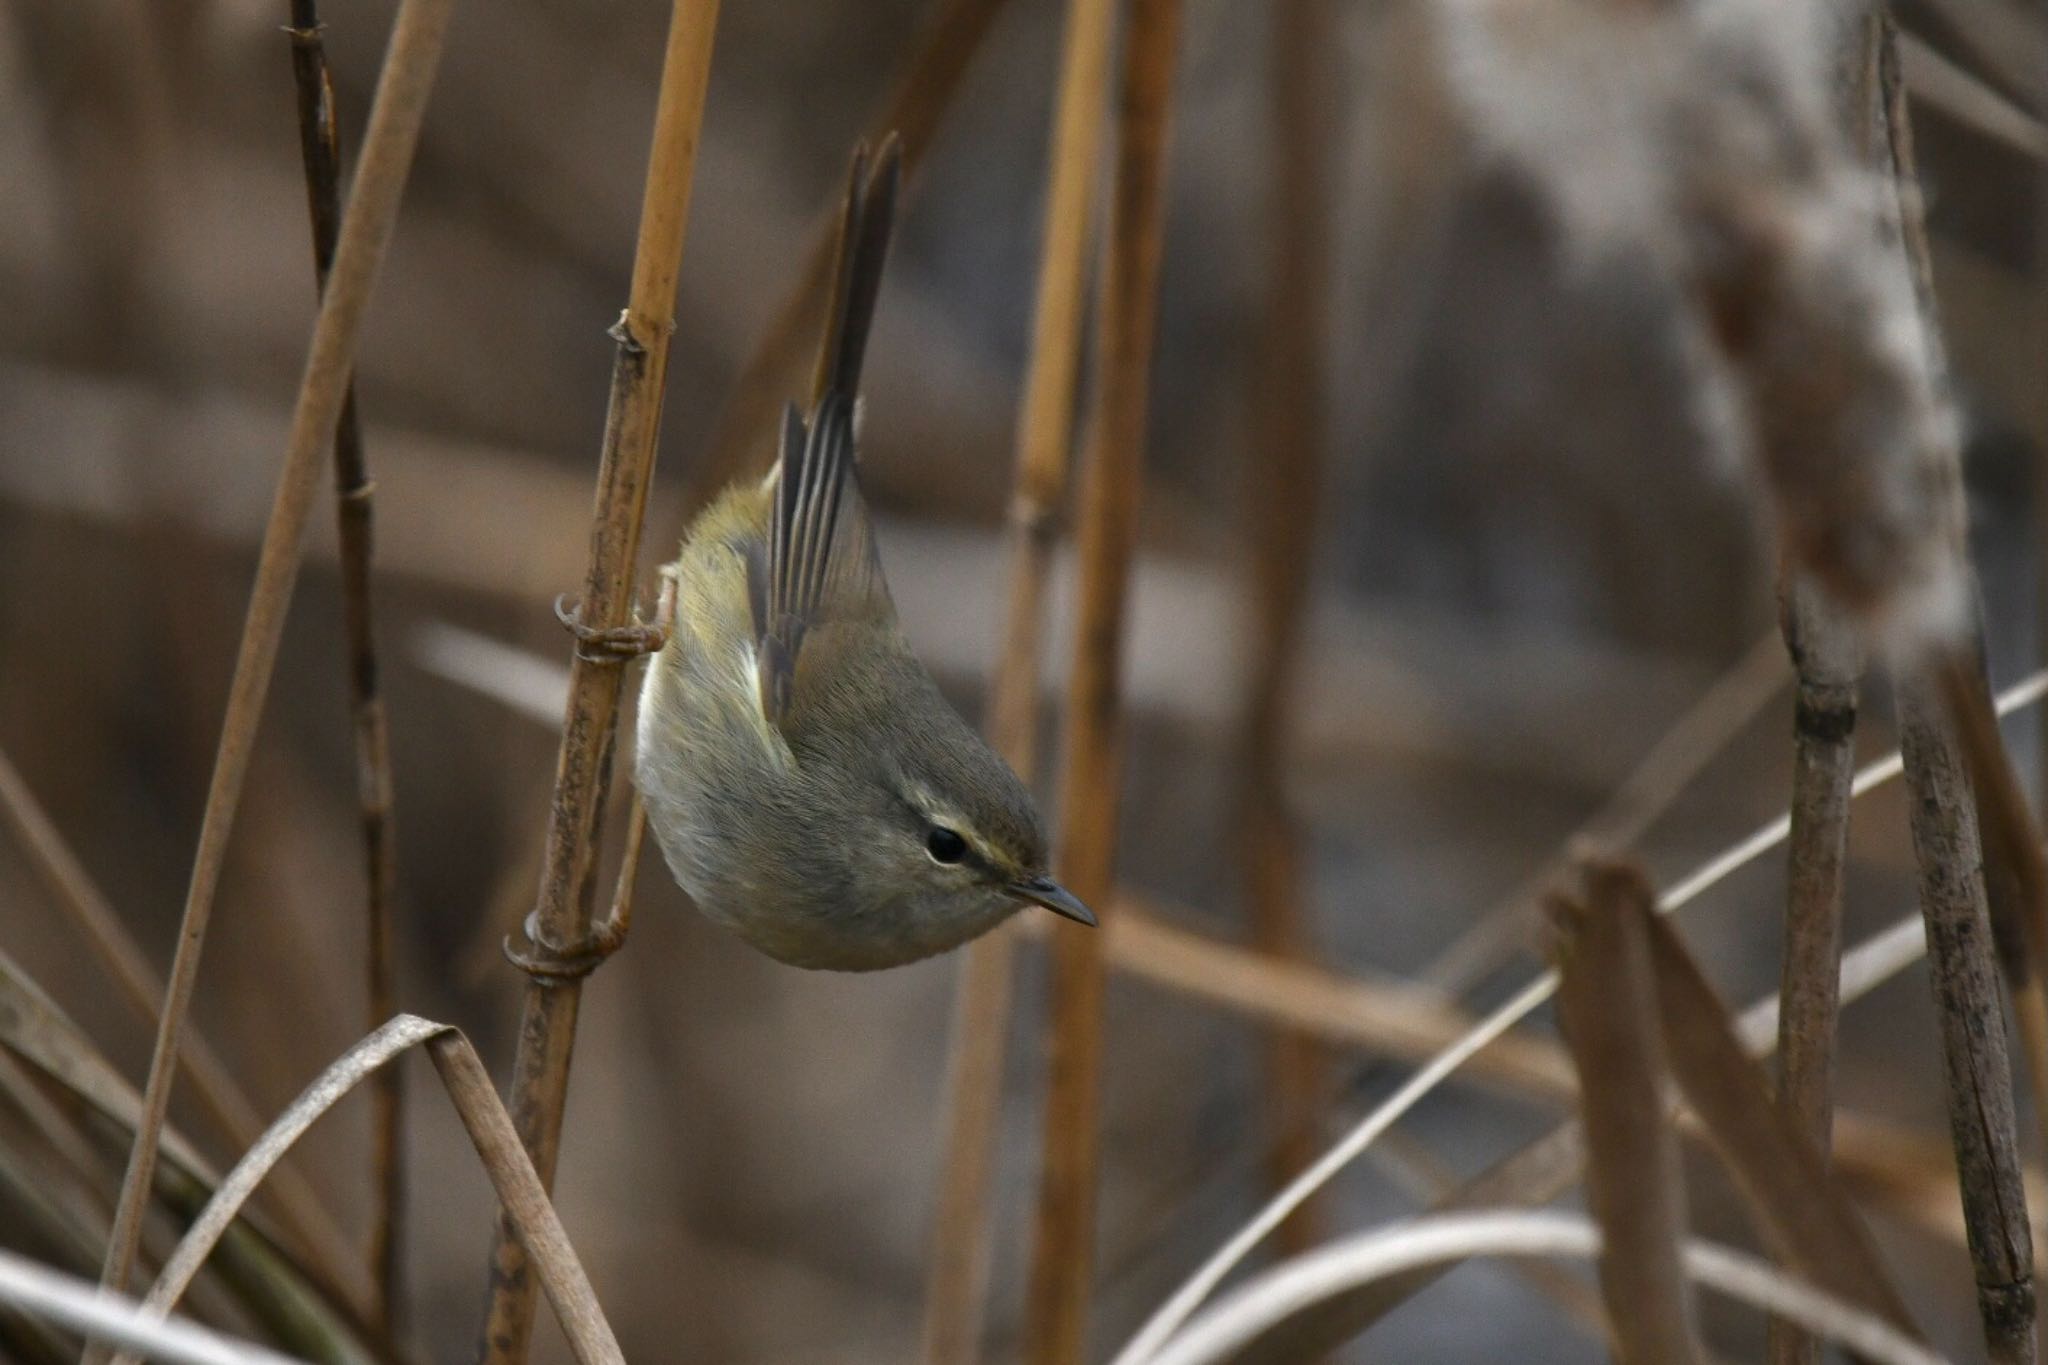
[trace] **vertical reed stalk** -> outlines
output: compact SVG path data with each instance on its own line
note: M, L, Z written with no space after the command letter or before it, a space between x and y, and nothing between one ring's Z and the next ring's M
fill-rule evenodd
M130 1281L186 1019L229 836L245 782L254 736L274 669L324 449L339 419L364 310L393 225L443 44L454 0L405 0L396 17L366 133L364 150L315 326L240 644L192 875L135 1136L109 1239L102 1284L123 1291Z
M617 346L598 475L588 570L577 611L579 629L605 631L628 626L633 612L633 574L657 441L682 252L719 0L675 0L664 57L628 306L611 333ZM621 660L578 647L574 654L532 936L541 956L582 962L565 972L535 971L527 982L510 1096L515 1124L544 1185L551 1187L557 1161L583 973L588 970L597 855L622 683ZM535 1307L535 1288L526 1253L509 1222L499 1220L478 1359L497 1365L515 1365L526 1358Z
M1115 13L1114 0L1069 0L1050 154L1043 251L1034 314L1033 346L1018 423L1015 482L1010 513L1012 568L1004 642L992 681L987 726L991 742L1028 784L1036 772L1038 683L1045 589L1066 490L1080 357L1089 243L1107 104L1109 58ZM944 1157L934 1222L923 1343L926 1365L970 1365L977 1357L989 1267L988 1194L994 1163L1013 980L1015 936L1007 924L967 947L956 992Z
M334 470L340 570L357 788L365 858L367 971L365 1030L372 1031L396 1013L394 895L396 882L391 757L386 713L379 686L371 586L374 484L367 470L352 381L347 389L334 439ZM335 108L316 0L290 0L290 42L317 286L324 293L332 267L340 217L340 158ZM395 1066L381 1070L372 1083L372 1187L375 1202L368 1257L370 1272L379 1294L378 1321L386 1336L394 1336L401 1309L404 1192L402 1072Z
M1163 232L1166 153L1180 14L1179 0L1133 0L1125 42L1118 109L1117 159L1098 314L1100 331L1095 402L1087 448L1078 536L1080 597L1074 667L1068 692L1060 801L1062 881L1082 899L1106 905L1112 885L1120 784L1122 631L1140 495ZM1041 1365L1078 1365L1084 1354L1087 1302L1092 1278L1098 1165L1103 963L1100 937L1064 923L1054 930L1050 1048L1042 1175L1028 1303L1029 1358Z
M1857 680L1863 666L1852 628L1802 575L1788 566L1781 577L1781 622L1786 648L1798 676L1794 720L1794 760L1787 859L1788 883L1780 988L1778 1102L1797 1128L1824 1157L1832 1135L1832 1089L1838 1019L1843 886L1857 710ZM1768 1347L1770 1365L1816 1365L1819 1342L1780 1319L1772 1319Z
M1286 800L1285 771L1315 545L1324 402L1319 368L1325 327L1327 219L1321 116L1329 85L1325 68L1330 26L1327 0L1277 0L1271 10L1269 146L1273 178L1268 198L1269 294L1257 394L1262 450L1247 466L1244 497L1253 549L1246 638L1249 668L1238 815L1256 946L1278 957L1310 958L1303 918L1299 834ZM1314 1159L1318 1149L1314 1119L1322 1068L1317 1047L1298 1033L1277 1029L1267 1043L1269 1166L1273 1186L1280 1189ZM1298 1251L1315 1244L1315 1205L1306 1203L1281 1229L1282 1242Z
M2030 1222L2021 1181L2013 1090L1998 977L2000 953L1986 881L1983 832L1956 731L1945 716L1937 680L1920 670L1900 683L1901 733L1932 979L1942 1024L1951 1131L1987 1349L1995 1365L2036 1360L2036 1314ZM1918 301L1922 338L1936 383L1947 383L1924 219L1920 214L1912 143L1892 24L1880 19L1878 77L1882 147L1893 184L1903 257ZM2037 978L2023 950L2025 908L2011 894L2019 874L2009 864L1992 872L2002 878L2004 958L2028 1051L2038 1067L2048 1062ZM1947 496L1962 499L1960 451L1941 450ZM1952 686L1949 700L1962 715L1970 701ZM2003 761L1993 725L1990 764ZM1955 550L1970 575L1966 544Z

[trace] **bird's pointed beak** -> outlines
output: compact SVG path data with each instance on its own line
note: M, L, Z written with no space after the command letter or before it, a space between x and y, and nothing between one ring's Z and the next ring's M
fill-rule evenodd
M1048 876L1038 875L1020 879L1010 884L1008 889L1013 895L1047 909L1070 920L1091 927L1096 927L1098 922L1095 916L1084 903Z

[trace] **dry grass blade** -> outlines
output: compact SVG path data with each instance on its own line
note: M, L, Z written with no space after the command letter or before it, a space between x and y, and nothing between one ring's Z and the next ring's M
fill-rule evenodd
M1254 942L1270 955L1311 958L1304 918L1300 837L1287 800L1283 770L1291 739L1318 519L1323 435L1322 339L1326 332L1328 206L1324 203L1326 138L1321 120L1330 96L1330 11L1327 0L1282 0L1270 7L1268 146L1273 179L1267 196L1268 293L1254 399L1260 431L1258 455L1246 463L1244 497L1252 583L1245 606L1248 672L1235 822L1245 870ZM1270 1176L1277 1189L1315 1156L1314 1113L1323 1091L1316 1048L1299 1036L1277 1032L1265 1043ZM1304 1206L1280 1231L1288 1247L1304 1250L1316 1241L1315 1209Z
M1157 1355L1146 1358L1150 1365L1203 1365L1271 1358L1262 1351L1264 1339L1291 1316L1314 1310L1324 1301L1421 1268L1457 1263L1475 1256L1532 1256L1586 1258L1602 1255L1600 1234L1586 1219L1572 1214L1489 1211L1430 1217L1349 1238L1275 1268L1219 1303ZM1880 1318L1802 1281L1788 1279L1776 1267L1730 1248L1696 1241L1685 1244L1682 1265L1688 1280L1793 1321L1817 1335L1837 1340L1857 1357L1886 1365L1943 1365L1944 1358L1907 1337Z
M409 1015L399 1015L352 1047L305 1090L232 1170L189 1230L143 1302L144 1310L162 1317L175 1305L245 1202L284 1153L341 1098L413 1046L426 1045L499 1197L501 1207L531 1256L580 1365L622 1365L623 1356L531 1162L470 1043L455 1028Z
M1110 0L1069 0L1051 145L1043 249L1034 313L1032 350L1019 417L1010 535L1014 555L1003 645L993 676L986 726L991 742L1026 782L1037 769L1037 707L1046 587L1066 484L1081 348L1084 287L1107 100L1109 56L1116 9ZM944 1151L932 1236L923 1338L926 1365L969 1365L977 1357L989 1262L987 1194L993 1170L1013 978L1016 934L1007 924L967 946L956 991Z
M632 622L634 569L655 457L685 231L718 11L718 0L675 0L664 57L627 310L611 331L617 345L598 475L587 572L575 619L581 632L619 630ZM557 1158L583 976L607 950L592 939L592 902L600 835L622 683L622 658L579 646L574 652L536 908L531 919L532 953L510 1094L519 1133L545 1188L551 1185ZM479 1358L497 1365L514 1365L526 1357L535 1299L521 1242L502 1218L494 1246Z
M0 1301L83 1334L97 1342L147 1353L149 1359L190 1365L295 1365L291 1358L257 1346L236 1342L197 1325L145 1315L132 1300L47 1269L0 1249Z
M1078 544L1080 604L1066 712L1059 808L1061 881L1082 900L1103 903L1111 892L1120 796L1122 634L1141 488L1164 219L1164 188L1170 105L1178 48L1179 0L1137 0L1130 9L1119 95L1117 152L1099 308L1099 365L1082 490ZM1103 967L1100 934L1070 924L1055 929L1050 1014L1049 1079L1044 1122L1043 1160L1027 1306L1028 1357L1041 1365L1075 1365L1085 1354L1086 1311L1093 1271L1099 1123Z
M1134 1365L1157 1350L1231 1271L1304 1198L1332 1178L1439 1085L1549 999L1556 989L1556 974L1547 973L1535 979L1426 1064L1411 1079L1365 1117L1314 1164L1225 1241L1150 1318L1116 1359L1116 1365ZM1657 903L1660 913L1670 913L1694 900L1723 879L1782 844L1789 835L1789 818L1772 821L1715 857L1667 891ZM2048 689L2048 670L2036 673L1998 695L1996 708L2001 715L2036 704ZM1852 796L1860 796L1898 777L1903 758L1896 753L1860 769L1851 785ZM1554 1171L1559 1163L1553 1159L1540 1164L1543 1171Z
M57 907L72 921L107 971L123 1000L142 1020L156 1020L163 1003L163 983L119 917L7 757L0 752L0 817L10 828ZM353 1255L348 1240L302 1173L294 1166L286 1166L267 1189L266 1207L309 1263L357 1313L367 1316L372 1288ZM229 1070L195 1027L186 1031L180 1058L200 1106L236 1148L250 1145L262 1129L261 1119Z
M102 1279L109 1288L125 1288L132 1270L178 1053L230 833L248 769L252 745L275 665L323 451L338 419L365 308L393 225L440 55L454 0L408 0L399 10L371 111L363 155L342 227L335 262L315 326L237 658L178 941L144 1093L144 1109L120 1195Z
M1666 1056L1688 1105L1698 1115L1776 1249L1802 1274L1828 1292L1867 1309L1911 1336L1919 1333L1854 1208L1829 1179L1826 1162L1799 1120L1773 1102L1767 1078L1739 1043L1729 1013L1668 922L1646 913L1639 915L1648 947Z
M1657 998L1644 922L1653 918L1654 893L1638 871L1624 864L1584 862L1579 896L1555 895L1547 905L1557 936L1559 1022L1580 1074L1589 1206L1601 1228L1600 1280L1622 1365L1685 1365L1698 1359L1697 1326L1678 1248L1686 1227L1685 1196L1676 1132L1666 1122L1665 1074L1657 1043Z
M1780 984L1778 1103L1824 1161L1830 1142L1838 1010L1838 969L1857 705L1857 680L1863 666L1854 632L1804 576L1788 566L1781 575L1780 627L1798 679L1794 715L1794 759L1787 861L1787 894ZM1781 1321L1771 1323L1767 1355L1773 1365L1818 1365L1818 1343Z
M693 509L745 469L787 396L801 392L812 339L821 329L839 220L837 211L826 214L789 291L737 375L703 457L687 467L681 508ZM970 65L1007 0L947 0L904 65L882 109L861 136L872 146L892 132L901 140L905 181L913 181L931 142Z
M365 857L367 966L366 1027L372 1028L395 1013L395 865L392 767L386 712L379 688L371 586L374 484L368 472L352 381L344 396L334 438L334 469L340 569L358 799ZM332 90L316 0L290 0L290 39L300 139L318 286L324 294L333 264L340 223L340 154ZM389 1335L399 1314L403 1236L402 1075L395 1069L380 1073L373 1089L371 1175L377 1202L367 1259L379 1295L379 1322Z

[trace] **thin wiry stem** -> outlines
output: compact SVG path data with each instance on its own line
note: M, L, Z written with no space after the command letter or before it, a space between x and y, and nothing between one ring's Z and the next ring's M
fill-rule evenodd
M633 609L633 575L656 448L683 243L718 10L718 0L675 0L665 52L628 305L612 332L617 348L601 455L587 574L576 614L581 629L612 630L629 625ZM579 648L574 653L536 909L531 921L535 948L562 961L589 948L597 858L622 682L621 661ZM581 990L581 974L539 971L527 981L510 1095L516 1126L545 1188L553 1184ZM487 1305L477 1357L494 1365L516 1365L526 1357L536 1301L527 1255L510 1223L501 1218L493 1250Z
M1011 517L1012 569L1004 641L992 680L986 727L992 743L1027 783L1037 768L1037 700L1045 589L1066 489L1080 357L1089 242L1106 114L1110 49L1115 15L1113 0L1069 0L1051 147L1041 270L1037 285L1032 352L1019 413ZM967 947L956 991L945 1147L930 1253L923 1346L926 1365L970 1365L976 1358L989 1268L988 1199L1002 1099L1002 1065L1007 1042L1015 952L1014 931L1005 925Z
M397 15L366 132L364 152L344 219L329 285L320 306L240 646L190 884L144 1096L144 1107L119 1198L101 1281L110 1289L124 1288L130 1280L178 1054L230 831L247 775L253 740L276 661L323 452L339 417L365 307L395 218L453 7L452 0L407 0Z
M1245 505L1253 545L1247 652L1250 674L1243 724L1239 819L1255 943L1271 954L1309 958L1303 903L1300 836L1287 802L1284 770L1293 718L1314 550L1323 433L1322 338L1325 332L1327 230L1322 113L1328 94L1329 7L1326 0L1279 0L1271 9L1270 99L1269 294L1257 395L1261 449L1246 467ZM1268 1161L1274 1186L1283 1186L1315 1156L1313 1114L1322 1087L1320 1058L1312 1045L1298 1035L1276 1032L1267 1043L1270 1133ZM1315 1242L1314 1209L1305 1206L1281 1231L1294 1250Z
M1105 901L1112 885L1120 793L1122 633L1140 496L1164 219L1164 186L1170 105L1178 47L1180 0L1134 0L1126 35L1118 110L1117 155L1099 312L1099 369L1081 498L1076 656L1066 711L1060 802L1062 881L1083 900ZM1098 1166L1103 966L1100 936L1078 926L1060 926L1054 937L1049 1068L1040 1192L1028 1304L1029 1357L1040 1365L1076 1365L1084 1354L1087 1303L1092 1279Z
M0 752L0 821L8 825L57 907L75 925L112 980L120 997L141 1019L154 1021L162 1010L164 982L5 754ZM331 1282L338 1298L366 1316L373 1287L361 1273L346 1236L297 1166L286 1165L266 1189L266 1210L275 1215L311 1268ZM187 1029L179 1058L198 1103L230 1142L243 1149L255 1140L264 1125L234 1076L195 1026Z
M368 473L352 381L346 391L334 440L334 470L340 570L357 790L365 857L367 970L366 1027L373 1028L395 1012L395 865L392 767L386 714L379 687L371 586L374 484ZM340 219L340 157L334 101L316 0L290 0L290 37L300 139L318 289L324 292L332 266ZM402 1073L394 1067L379 1071L372 1088L371 1174L375 1203L368 1254L370 1272L379 1292L378 1319L385 1334L394 1336L401 1309L404 1192Z

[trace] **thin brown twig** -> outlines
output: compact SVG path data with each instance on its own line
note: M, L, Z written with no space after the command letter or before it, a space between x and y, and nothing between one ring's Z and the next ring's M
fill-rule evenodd
M1863 665L1852 628L1803 576L1788 566L1781 579L1781 627L1797 677L1794 717L1794 759L1780 994L1778 1103L1824 1159L1831 1140L1844 882L1857 705L1857 681ZM1783 1320L1772 1320L1767 1351L1772 1365L1817 1365L1819 1343Z
M121 999L145 1022L157 1019L165 996L162 979L4 752L0 752L0 818L11 830L55 904L78 929L111 978ZM310 1269L330 1285L337 1298L365 1317L375 1288L363 1274L347 1238L297 1164L287 1164L266 1189L265 1207L278 1221ZM263 1129L253 1103L196 1026L187 1028L179 1058L199 1105L233 1145L246 1148Z
M1100 332L1096 393L1080 500L1078 622L1065 723L1060 801L1062 881L1081 899L1105 900L1112 887L1120 792L1122 634L1140 497L1163 234L1169 117L1178 46L1180 0L1136 0L1130 8L1118 103L1117 153L1098 317ZM1028 1302L1029 1358L1041 1365L1076 1365L1084 1355L1087 1305L1092 1278L1098 1169L1103 963L1100 935L1073 925L1055 930L1051 988L1049 1067L1041 1178Z
M334 266L318 313L236 663L189 890L145 1090L144 1109L118 1202L102 1283L121 1290L130 1280L175 1067L228 840L248 769L253 740L272 677L324 450L339 417L363 315L397 211L453 7L453 0L407 0L398 11L369 119L361 162L343 221Z
M612 331L617 347L599 468L587 574L576 612L580 629L610 630L628 626L633 612L633 575L656 448L683 246L719 0L675 0L661 74L628 307ZM531 920L533 945L542 955L561 960L590 951L597 855L623 678L620 660L574 650L537 904ZM533 972L525 988L519 1041L510 1092L517 1129L546 1188L554 1177L581 989L581 974ZM495 1242L478 1358L494 1365L516 1365L526 1357L534 1311L534 1291L526 1252L510 1224L501 1218Z
M366 1028L374 1028L395 1013L395 867L392 766L386 713L379 687L371 583L374 484L367 469L352 380L347 387L334 437L334 475L340 571L357 791L365 858ZM289 37L317 287L323 294L332 268L340 221L340 157L336 115L317 0L290 0ZM404 1236L403 1077L398 1067L380 1069L372 1087L371 1180L375 1198L367 1261L378 1292L377 1318L384 1333L394 1336L402 1308L402 1255Z
M1255 943L1270 954L1312 958L1304 919L1300 834L1286 799L1284 756L1290 749L1317 524L1324 400L1320 373L1325 317L1328 205L1323 202L1325 141L1322 114L1328 94L1329 5L1326 0L1282 0L1271 7L1268 128L1272 183L1268 194L1269 290L1257 392L1261 448L1247 464L1244 498L1252 548L1246 657L1250 674L1244 715L1238 819ZM1313 1108L1322 1091L1320 1058L1314 1047L1296 1034L1274 1033L1266 1047L1271 1184L1280 1189L1317 1155ZM1318 1240L1316 1204L1307 1202L1278 1233L1284 1246L1303 1251Z
M1109 58L1116 8L1111 0L1069 0L1050 153L1042 261L1037 287L1031 355L1019 412L1010 525L1012 567L1003 648L993 673L986 728L992 743L1026 783L1036 774L1038 750L1038 683L1046 585L1066 491L1080 359L1090 234L1107 106ZM1016 937L1007 925L968 946L956 989L944 1154L932 1234L923 1340L926 1365L973 1365L989 1272L988 1198L1002 1098L1002 1070L1010 1013Z

